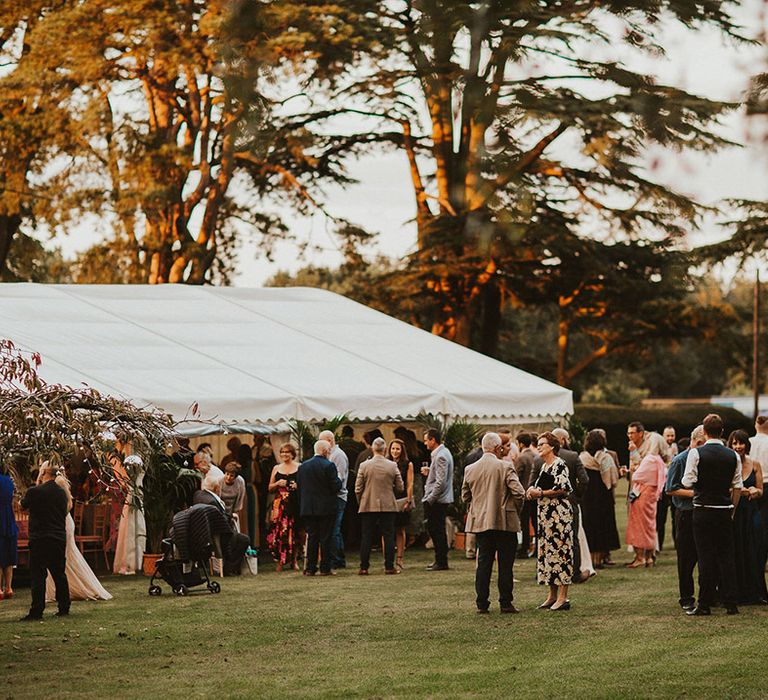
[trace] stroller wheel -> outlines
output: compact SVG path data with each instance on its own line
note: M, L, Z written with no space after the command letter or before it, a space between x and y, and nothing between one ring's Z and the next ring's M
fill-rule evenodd
M186 586L182 584L183 585L179 585L175 590L175 593L179 596L185 596L188 594L188 590Z
M152 585L151 587L150 585L148 592L150 596L160 596L162 592L162 590L160 586L156 585Z
M221 588L220 584L216 581L213 581L208 584L208 588L212 594L217 594L221 592Z

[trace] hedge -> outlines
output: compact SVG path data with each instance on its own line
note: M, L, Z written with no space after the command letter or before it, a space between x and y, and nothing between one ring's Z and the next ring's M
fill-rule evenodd
M646 429L661 433L667 425L675 427L678 440L689 435L708 413L718 413L725 423L725 439L731 431L741 428L746 430L750 435L754 433L754 422L735 408L704 403L700 404L675 404L661 407L584 404L576 404L573 421L583 425L585 429L602 428L606 431L609 448L617 450L622 464L627 464L628 456L626 430L629 423L633 421L640 421Z

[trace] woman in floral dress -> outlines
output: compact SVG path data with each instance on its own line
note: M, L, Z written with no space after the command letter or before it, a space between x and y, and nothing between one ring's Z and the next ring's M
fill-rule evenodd
M296 461L297 452L293 445L286 443L280 447L279 455L282 462L274 467L271 474L268 490L276 493L271 510L271 524L267 539L267 545L277 563L276 570L281 572L286 565L298 571L297 559L301 546L301 537L298 526L299 512L297 485L298 465Z
M571 609L567 598L568 588L572 581L573 573L573 511L567 497L572 490L566 464L557 455L560 449L560 442L554 434L547 432L539 436L537 446L543 462L537 481L528 489L527 499L538 499L537 533L538 549L537 576L539 584L549 585L549 596L538 608L554 611Z

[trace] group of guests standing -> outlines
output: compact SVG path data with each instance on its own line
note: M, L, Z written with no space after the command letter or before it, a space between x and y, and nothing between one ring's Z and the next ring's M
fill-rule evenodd
M679 604L689 615L708 616L716 601L721 602L729 615L738 613L738 604L767 604L768 600L765 577L765 567L768 556L768 507L764 493L764 479L768 470L768 416L758 416L755 423L756 433L752 438L743 430L735 430L728 436L727 445L723 443L723 422L717 414L710 414L692 431L689 447L674 458L667 473L666 490L675 508L675 539L677 552ZM699 600L695 596L693 573L698 564Z
M275 494L267 543L279 571L287 567L297 571L302 544L306 540L305 575L330 575L334 569L343 568L347 566L342 531L342 523L349 501L349 458L336 442L332 431L322 431L314 445L314 456L300 464L296 462L297 451L289 442L280 447L281 464L274 466L268 489ZM407 528L414 506L414 464L410 461L404 440L397 438L388 443L381 436L372 438L368 452L361 452L355 473L353 492L361 529L360 574L367 575L370 562L370 554L375 530L381 534L385 553L385 573L396 574L402 572ZM442 483L451 488L452 466L443 458L440 462ZM447 541L443 524L441 541L438 536L436 551L447 567Z

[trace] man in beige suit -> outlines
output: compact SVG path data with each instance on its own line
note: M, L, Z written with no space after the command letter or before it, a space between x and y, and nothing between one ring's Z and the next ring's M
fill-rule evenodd
M383 438L379 437L373 440L371 447L373 454L372 458L361 464L356 477L355 492L358 500L361 525L360 575L368 575L370 556L373 532L377 525L380 530L384 541L385 574L398 574L399 570L394 567L395 548L394 525L397 508L395 493L404 490L403 480L396 463L385 457L387 445Z
M470 505L465 530L477 535L477 564L475 580L477 613L489 613L490 580L494 561L498 556L498 584L500 608L502 613L519 613L513 604L513 568L517 547L517 533L521 528L520 517L525 495L525 491L511 463L500 460L503 445L500 436L495 433L486 433L482 440L483 456L476 462L466 467L462 487L462 500Z

